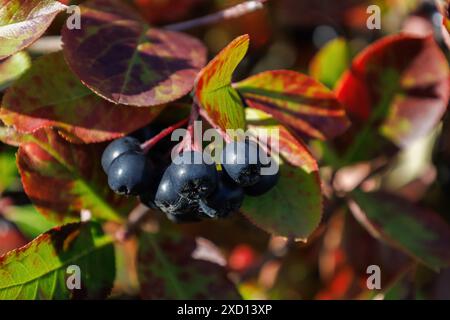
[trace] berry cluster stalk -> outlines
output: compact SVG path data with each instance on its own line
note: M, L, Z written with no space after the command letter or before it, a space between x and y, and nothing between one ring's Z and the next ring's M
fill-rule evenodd
M144 153L146 153L155 145L161 140L170 134L177 129L180 128L188 123L188 119L186 118L167 128L161 131L159 134L145 142L141 144L141 149L142 149Z

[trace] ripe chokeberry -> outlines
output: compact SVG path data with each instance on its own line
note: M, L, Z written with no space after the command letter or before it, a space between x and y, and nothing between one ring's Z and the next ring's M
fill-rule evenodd
M146 191L150 188L152 179L152 166L150 160L142 153L134 151L129 151L122 154L112 162L108 169L108 183L111 189L118 194L131 195L137 195Z
M141 150L140 143L136 138L131 137L127 136L116 140L112 142L107 146L102 155L101 163L103 170L107 173L109 168L113 161L121 155L127 152L132 151L137 152Z
M166 170L162 178L156 194L155 201L156 205L164 212L168 215L174 216L189 215L194 211L198 212L198 217L203 212L207 217L210 213L209 207L204 211L200 209L204 204L204 199L210 195L216 188L218 181L217 172L214 164L208 164L203 161L203 153L192 151L185 151L182 155L178 156Z
M261 175L259 182L254 185L247 187L243 188L246 195L252 196L254 197L262 195L266 193L272 189L277 183L279 178L279 171L277 171L277 172L273 174Z
M222 155L222 167L231 178L239 185L243 187L254 185L259 181L260 177L261 164L259 154L263 152L255 142L247 140L243 141L231 142L226 145Z
M179 223L193 222L201 220L195 201L190 201L179 194L172 184L172 180L168 171L166 171L159 185L155 198L155 203L159 209L165 213L168 219L174 222Z
M190 200L205 198L211 194L217 186L218 178L215 163L208 164L203 161L203 155L201 152L191 151L186 151L176 158L167 170L168 170L174 187L180 195Z
M218 185L216 189L206 200L206 205L216 211L215 216L219 218L224 218L228 216L232 213L238 210L241 206L244 199L244 192L243 188L236 184L226 173L222 171L219 175L219 180Z

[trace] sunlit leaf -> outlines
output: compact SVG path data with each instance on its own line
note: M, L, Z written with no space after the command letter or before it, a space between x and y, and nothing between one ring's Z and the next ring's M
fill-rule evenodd
M66 6L57 1L51 0L0 0L0 60L5 58L29 46L41 36L50 25L58 13L66 9Z
M23 234L29 239L33 239L50 229L57 226L56 222L50 220L46 218L41 214L37 211L33 205L25 205L23 206L12 206L7 208L3 213L8 220L14 223Z
M23 72L30 67L31 63L29 56L24 52L20 52L0 62L0 90L8 85L12 81L19 77Z
M180 33L158 29L148 26L137 13L119 0L92 0L80 5L82 28L69 30L65 25L62 31L64 54L68 64L85 85L101 96L115 103L138 106L153 106L173 101L185 95L192 89L195 77L199 70L206 64L206 50L202 43L193 37Z
M288 126L304 137L323 139L331 139L345 131L349 124L344 109L337 100L333 92L328 89L323 85L308 76L293 71L283 70L264 72L246 79L236 84L235 87L244 98L248 105L253 108L259 109L270 114L282 123Z
M333 88L340 77L345 71L350 64L351 60L351 56L349 44L342 38L336 38L325 45L314 57L309 66L309 72L312 77L324 84L330 88Z
M36 60L28 71L6 91L0 111L0 117L6 125L10 125L22 132L30 133L42 127L55 127L66 136L70 136L76 142L90 143L114 139L138 129L151 121L161 112L162 107L140 108L125 106L118 106L99 97L83 85L70 70L64 60L62 52L46 55Z
M113 284L115 272L114 250L111 238L103 234L100 225L92 223L71 224L53 229L43 234L25 246L10 252L0 258L0 300L6 300L92 299L106 298L109 294ZM74 265L78 266L81 278L81 289L68 289L66 282L69 275L66 268Z
M205 111L205 115L212 124L223 130L230 129L243 129L245 125L245 119L242 102L237 91L231 86L232 76L234 71L245 55L248 49L249 43L249 39L248 35L244 35L235 39L225 48L200 72L196 81L195 93L195 97L198 103Z

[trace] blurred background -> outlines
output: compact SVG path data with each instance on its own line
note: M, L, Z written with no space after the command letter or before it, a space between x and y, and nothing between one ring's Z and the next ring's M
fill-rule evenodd
M323 223L307 243L292 243L284 239L270 236L239 215L225 221L200 223L181 227L187 232L206 239L203 245L207 247L213 243L223 255L233 280L238 283L242 296L252 299L450 299L450 268L437 273L415 263L403 253L376 240L343 208L337 207L326 208ZM264 70L287 69L314 75L332 89L355 55L370 44L386 35L405 31L419 35L432 34L448 57L448 52L441 32L442 16L437 9L434 1L414 0L269 0L265 9L232 20L188 31L205 42L211 58L237 36L248 33L251 40L250 51L235 74L235 81ZM382 188L400 194L410 200L430 206L450 223L450 201L447 196L450 189L450 153L445 146L448 125L444 125L444 132L441 125L429 135L416 141L410 148L399 152L386 171L366 183L366 188ZM15 162L15 148L0 145L0 254L25 244L42 230L50 228L53 224L39 215L31 205L23 191ZM126 0L136 8L150 24L160 26L202 16L237 4L243 0ZM131 298L137 296L137 282L134 265L135 243L130 241L117 249L120 262L119 275L113 294L118 298ZM368 290L366 284L366 267L372 264L379 265L383 271L382 278L383 292ZM381 10L381 30L369 30L366 25L369 15L366 8L376 4ZM329 176L329 171L318 147L311 141L311 147L322 165L321 172L325 181ZM30 48L29 53L33 58L56 48L43 46L41 41ZM341 180L352 179L351 175L368 169L362 164L340 172ZM57 36L64 21L61 15L47 32L46 37ZM329 54L328 65L317 67L317 54ZM319 74L325 67L334 71L323 76ZM60 1L69 4L79 4L84 1ZM0 91L1 96L4 91L5 85Z

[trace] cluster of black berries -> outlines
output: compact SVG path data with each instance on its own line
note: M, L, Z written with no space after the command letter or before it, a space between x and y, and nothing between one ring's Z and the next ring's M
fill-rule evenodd
M114 141L107 146L102 157L102 166L108 177L109 186L114 192L125 195L138 195L142 203L152 208L160 210L166 214L169 219L175 222L192 222L210 218L223 218L238 210L241 206L245 195L254 196L262 195L274 187L278 179L278 170L272 174L262 174L261 170L271 165L271 158L254 142L248 140L228 143L225 147L222 156L221 171L216 170L216 164L212 161L205 161L203 153L196 151L185 151L178 155L169 165L159 169L142 150L139 140L133 137L126 137Z

